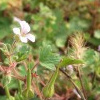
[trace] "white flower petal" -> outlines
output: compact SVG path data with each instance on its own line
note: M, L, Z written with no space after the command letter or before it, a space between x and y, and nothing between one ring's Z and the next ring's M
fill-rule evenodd
M26 36L30 41L35 42L35 36L31 34L27 34Z
M23 34L27 34L30 30L30 28L29 24L25 21L20 21L19 23L21 27L21 30Z
M18 28L13 28L14 35L15 34L20 35L20 29Z
M21 20L19 18L15 17L12 19L17 22L20 22Z
M27 43L28 41L27 37L19 36L21 37L19 37L22 42Z

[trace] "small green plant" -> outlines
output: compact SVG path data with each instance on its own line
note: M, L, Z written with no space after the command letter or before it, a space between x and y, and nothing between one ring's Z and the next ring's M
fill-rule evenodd
M50 0L0 0L0 100L68 100L99 100L100 98L100 68L100 17L99 19L100 13L99 0L76 0L72 1L68 0L60 0L56 1Z
M67 77L74 86L74 87L78 93L77 94L81 96L79 97L83 99L81 100L86 100L85 96L84 91L81 91L81 90L73 80L70 75L72 74L67 74L63 69L63 67L66 68L66 66L71 65L75 66L77 67L73 67L76 69L75 71L80 75L78 67L79 66L85 63L83 61L80 57L81 55L80 51L83 53L85 49L81 49L83 48L82 42L83 43L82 37L81 34L74 35L76 36L72 38L73 41L71 42L73 46L73 48L72 48L74 52L72 53L74 58L73 58L70 56L62 56L53 52L51 46L44 43L42 47L39 49L38 56L36 63L34 63L33 55L32 52L33 50L30 45L27 44L28 40L32 41L30 42L35 42L35 36L27 32L31 31L30 30L30 27L26 21L21 21L20 19L16 18L15 17L15 21L16 21L20 24L21 28L22 29L17 28L13 28L13 32L15 33L14 40L13 44L10 44L0 43L1 47L0 48L2 52L4 55L4 62L1 64L0 69L0 70L2 73L3 78L2 79L2 84L5 89L6 95L8 100L28 100L34 97L36 93L38 95L40 99L44 99L51 98L55 93L55 86L56 80L60 72L61 71L64 75L68 76ZM38 87L34 81L40 77L37 72L41 66L42 67L43 67L50 71L54 72L53 73L51 77L43 88L41 93L41 89ZM11 96L9 89L10 89L9 86L14 79L17 80L18 88L18 90L15 94L15 96ZM69 66L69 71L73 69L70 67ZM24 70L24 75L22 75L21 71L23 72ZM81 76L79 76L80 81L81 83ZM74 73L74 69L72 73L73 74ZM83 84L81 84L82 86L83 88ZM37 91L38 88L38 93ZM75 46L75 50L74 48ZM80 43L77 43L78 42Z

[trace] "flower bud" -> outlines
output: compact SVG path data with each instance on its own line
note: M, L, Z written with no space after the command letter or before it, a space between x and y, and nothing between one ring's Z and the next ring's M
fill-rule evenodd
M25 89L22 93L22 94L25 98L30 99L34 97L34 91L30 89L30 90Z
M54 84L58 75L59 69L59 67L58 67L55 72L51 77L49 81L45 87L43 88L42 92L45 98L49 98L53 96L54 92Z
M45 98L49 98L53 96L54 92L54 85L50 86L48 86L48 85L44 87L42 91L43 95Z
M24 98L21 93L19 93L15 96L15 100L24 100Z

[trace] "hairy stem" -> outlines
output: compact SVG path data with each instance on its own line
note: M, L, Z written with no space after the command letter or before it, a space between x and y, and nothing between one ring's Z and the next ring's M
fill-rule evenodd
M8 87L6 86L5 85L5 90L7 98L10 100L12 100L9 98L11 98Z
M20 95L22 92L22 88L20 80L18 80L18 88Z
M86 99L86 94L84 88L81 75L80 72L79 65L77 68L78 74L78 78L79 78L82 89L82 91Z
M32 70L28 69L27 74L27 89L29 92L31 85L31 71Z
M72 79L65 71L60 68L59 70L64 74L73 85L77 91L80 95L82 100L86 100L83 94L76 84L74 83Z
M31 73L39 64L39 60L37 60L36 64L34 66L31 70Z

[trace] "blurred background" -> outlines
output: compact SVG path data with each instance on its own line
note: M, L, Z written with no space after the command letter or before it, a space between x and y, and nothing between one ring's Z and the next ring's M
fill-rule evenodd
M12 36L12 28L15 24L13 22L13 18L16 17L21 18L19 19L26 20L31 26L31 31L35 33L38 42L42 40L43 39L47 39L58 47L64 47L66 40L67 42L67 37L71 34L77 31L81 31L81 32L85 33L85 37L89 44L90 45L93 47L97 48L97 47L100 43L100 1L98 0L72 0L74 1L68 0L60 0L56 1L48 0L0 0L0 39L2 40L6 38L9 40L8 38L11 36ZM42 39L41 37L42 35Z

